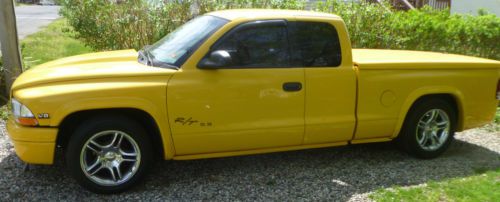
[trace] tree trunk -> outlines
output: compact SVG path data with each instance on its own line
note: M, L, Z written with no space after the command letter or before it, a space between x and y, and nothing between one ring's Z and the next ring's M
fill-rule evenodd
M0 81L0 85L4 84L2 89L0 89L1 92L0 97L0 104L5 104L8 100L10 96L10 89L14 81L22 72L22 63L20 54L16 23L15 15L14 6L13 0L0 0L0 40L3 65L3 70Z

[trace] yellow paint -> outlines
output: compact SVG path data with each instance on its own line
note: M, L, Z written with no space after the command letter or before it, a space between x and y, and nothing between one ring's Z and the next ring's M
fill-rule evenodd
M275 18L285 19L300 18L300 19L307 18L317 18L318 20L333 19L338 21L342 19L339 16L331 14L326 13L314 12L310 11L290 10L283 10L261 9L234 9L230 10L225 10L213 12L209 14L215 16L227 19L231 21L244 21Z
M226 152L217 153L199 154L181 156L178 156L174 157L174 160L191 160L195 159L214 158L223 157L236 156L256 154L269 153L287 151L299 150L308 149L321 148L328 147L343 146L349 144L346 142L338 142L334 143L320 144L306 145L283 147L270 148L255 150L238 151Z
M389 69L387 68L395 69L453 69L498 69L500 63L499 61L475 57L469 56L421 51L399 50L362 49L353 49L353 55L355 63L362 65L362 69ZM413 66L416 64L420 66Z
M235 18L215 33L200 47L170 80L167 95L169 118L177 155L185 155L259 149L263 148L302 145L304 130L304 91L294 92L284 92L281 85L286 82L299 82L304 83L304 71L299 68L283 68L261 69L231 69L203 70L196 67L199 61L207 54L210 46L214 43L225 33L241 23L256 20L255 16L251 18ZM174 121L178 118L193 118L199 122L189 126L180 124ZM272 15L265 19L283 19L284 16ZM286 20L294 20L294 16L287 16ZM243 14L246 12L227 12L233 14ZM211 126L202 126L201 123L211 123Z
M499 76L500 62L475 57L425 52L386 50L351 50L349 39L344 23L338 16L304 11L270 10L234 10L214 12L210 14L231 20L206 40L178 70L144 66L137 62L137 52L133 50L114 51L82 55L61 59L38 66L24 73L17 79L12 88L12 95L35 113L50 113L50 119L38 119L41 127L22 127L11 121L8 125L9 134L14 141L17 154L28 163L52 164L58 127L68 115L86 110L118 108L132 108L146 112L154 119L160 130L165 159L191 159L230 156L324 147L371 142L388 141L397 136L408 111L418 98L431 94L450 94L457 100L459 113L459 131L489 123L493 118L498 101L494 97ZM201 58L207 54L211 45L232 28L244 22L268 19L284 19L290 21L319 21L329 23L337 28L341 42L343 62L339 67L323 68L276 68L203 70L196 67ZM286 92L281 89L284 82L302 82L303 90L296 92ZM183 120L194 120L192 125L183 124Z
M7 123L7 127L9 131L10 137L12 139L17 141L32 142L55 142L57 134L58 129L56 128L46 127L47 128L28 127L22 126L16 123L13 118L9 117L9 119ZM35 134L37 135L32 135Z
M322 143L348 141L351 140L355 126L356 120L355 116L356 98L356 73L353 67L350 40L343 21L337 17L328 18L306 17L300 17L300 21L313 21L328 22L337 29L342 49L342 63L337 67L326 67L304 68L306 81L305 86L306 97L305 98L305 131L303 144L318 144Z
M495 97L496 85L498 81L498 69L443 69L439 68L418 70L419 64L406 64L410 69L399 69L395 68L377 69L363 68L363 64L359 64L359 87L357 115L358 119L358 123L355 136L355 139L361 139L385 137L389 137L393 138L397 136L401 128L407 113L410 108L417 99L423 96L433 94L447 94L452 96L456 99L459 116L458 131L480 126L490 122L494 117L498 103ZM385 106L380 103L380 96L387 90L393 91L396 98L393 105Z
M370 143L383 142L387 142L393 140L390 138L372 138L370 139L365 139L353 140L349 143L354 144L359 144Z
M16 153L23 161L35 164L52 164L54 156L55 148L55 141L58 129L56 128L40 128L26 127L20 126L11 118L7 123L7 128L9 132L10 137L14 146Z

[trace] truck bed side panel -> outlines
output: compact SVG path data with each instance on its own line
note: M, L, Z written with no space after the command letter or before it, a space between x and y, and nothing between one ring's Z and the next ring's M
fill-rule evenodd
M363 65L360 65L359 77L358 118L358 125L354 139L356 140L386 137L393 138L397 136L406 115L413 103L419 98L425 95L434 94L450 94L456 99L459 117L458 130L462 130L479 126L491 122L494 116L498 102L495 98L496 87L498 80L498 69L445 69L437 67L433 68L429 67L421 70L417 68L395 69L363 69Z

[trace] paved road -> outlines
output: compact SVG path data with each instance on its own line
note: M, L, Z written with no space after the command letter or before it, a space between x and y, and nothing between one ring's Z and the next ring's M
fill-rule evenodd
M27 36L36 32L41 28L49 24L53 21L60 17L59 12L60 6L45 6L31 5L29 6L21 6L15 7L15 11L18 31L19 40L23 39ZM0 56L2 55L0 51Z
M16 18L17 19L18 35L20 40L31 34L37 32L40 28L49 24L56 19L59 18L59 12L60 6L20 6L15 8Z

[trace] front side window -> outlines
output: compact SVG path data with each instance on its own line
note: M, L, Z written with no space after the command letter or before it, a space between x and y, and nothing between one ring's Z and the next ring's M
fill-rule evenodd
M303 67L338 67L341 63L341 50L340 43L337 31L333 25L322 22L296 22L290 27L293 27L294 38L292 48L292 62L294 66Z
M259 67L266 67L270 68L275 67L283 67L288 66L289 61L287 31L286 22L280 20L278 21L262 21L252 22L238 26L223 37L212 47L210 52L206 57L210 57L210 53L223 51L226 54L230 57L230 62L224 65L224 67L236 68Z

